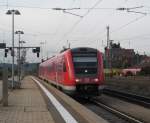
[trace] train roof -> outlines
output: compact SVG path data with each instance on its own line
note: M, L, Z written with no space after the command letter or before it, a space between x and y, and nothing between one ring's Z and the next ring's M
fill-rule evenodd
M86 47L79 47L75 48L66 48L60 51L60 53L62 53L68 50L71 50L73 52L97 52L98 50L94 48Z
M79 47L77 48L72 48L71 51L74 52L97 52L97 49L88 47Z
M86 47L78 47L74 48L66 48L60 51L60 54L57 54L59 55L64 53L68 51L69 50L70 50L74 53L79 52L97 52L98 50L94 48ZM43 61L44 62L48 61L50 59L55 58L53 57L58 56L56 55L54 56L53 56L49 58L48 59Z

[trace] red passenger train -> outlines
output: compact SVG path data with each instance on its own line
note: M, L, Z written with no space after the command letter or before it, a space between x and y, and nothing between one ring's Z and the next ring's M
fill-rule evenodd
M43 62L39 65L39 76L40 78L45 80L61 89L66 93L72 95L76 94L88 96L95 96L100 94L100 93L103 89L104 85L104 81L103 64L102 53L100 52L96 49L84 47L80 47L78 48L68 49L62 52L58 55L51 58Z

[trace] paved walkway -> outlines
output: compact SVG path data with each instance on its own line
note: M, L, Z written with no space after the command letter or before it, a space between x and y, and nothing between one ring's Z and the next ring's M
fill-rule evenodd
M2 98L2 81L0 79L0 102Z
M47 108L46 104L37 86L30 77L28 77L24 79L22 83L21 89L16 89L9 93L9 106L7 107L2 107L2 105L0 105L0 123L54 123L54 121L50 113Z

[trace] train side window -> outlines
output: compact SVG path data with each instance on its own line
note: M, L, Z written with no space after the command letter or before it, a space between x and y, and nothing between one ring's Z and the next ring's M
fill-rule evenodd
M63 72L66 72L66 66L64 62L63 65Z
M48 71L51 72L52 71L52 67L51 63L48 67Z

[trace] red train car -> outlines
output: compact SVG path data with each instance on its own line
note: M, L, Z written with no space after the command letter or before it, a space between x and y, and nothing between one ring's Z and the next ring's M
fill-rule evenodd
M42 62L39 66L39 77L53 84L64 91L64 92L69 94L72 95L76 94L89 96L94 95L99 95L100 93L103 89L104 85L104 81L103 64L102 53L100 52L96 49L84 47L80 47L82 48L78 48L68 49L58 55L51 58L46 61Z

